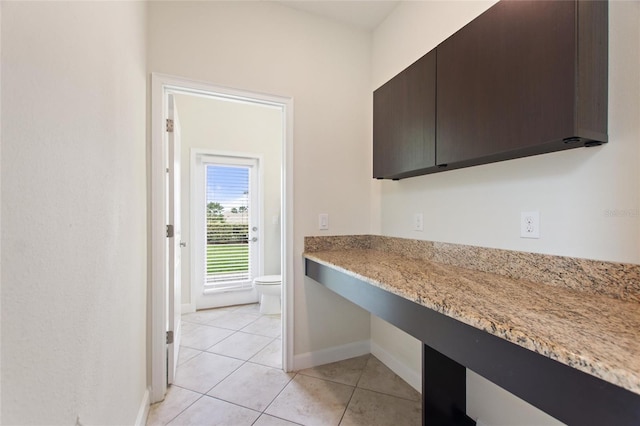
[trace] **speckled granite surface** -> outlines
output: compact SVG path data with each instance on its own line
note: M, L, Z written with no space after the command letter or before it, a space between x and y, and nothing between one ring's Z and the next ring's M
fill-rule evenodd
M639 266L559 257L377 236L309 237L305 239L305 257L336 269L453 318L634 392L640 395L640 339Z
M407 258L428 260L433 262L496 274L515 279L524 279L555 286L561 286L593 294L605 295L624 300L640 302L640 265L635 265L523 252L427 241L369 235L347 236L305 237L305 253L329 250L371 249L400 255Z

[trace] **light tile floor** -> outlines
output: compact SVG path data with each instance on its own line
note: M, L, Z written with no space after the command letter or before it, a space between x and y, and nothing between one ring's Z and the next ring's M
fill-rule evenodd
M421 424L421 406L419 394L371 354L292 373L284 373L281 369L280 315L261 315L257 304L200 311L183 315L182 328L183 333L175 382L169 389L165 401L151 406L146 425L227 425L284 426L288 425L323 426L338 425L397 426Z

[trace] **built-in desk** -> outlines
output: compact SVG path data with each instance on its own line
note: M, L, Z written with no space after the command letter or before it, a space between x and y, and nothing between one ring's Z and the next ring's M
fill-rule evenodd
M466 367L569 425L640 425L640 270L639 266L374 236L308 237L305 242L305 264L307 276L423 342L423 424L475 424L464 415L466 400Z

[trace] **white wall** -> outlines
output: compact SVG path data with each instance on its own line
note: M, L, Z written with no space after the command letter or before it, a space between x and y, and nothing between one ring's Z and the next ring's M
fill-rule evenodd
M2 125L2 117L1 113L2 97L1 71L2 67L0 65L0 189L1 187L2 175L1 171L2 131L1 133ZM2 331L0 326L0 424L2 421L2 377L1 373L2 369ZM0 320L2 317L2 279L2 274L1 270L2 262L1 263L2 256L1 251L2 241L0 237ZM2 3L0 3L0 59L2 56ZM0 236L1 234L1 222L2 200L0 195Z
M304 277L302 258L303 236L318 234L318 213L330 213L331 234L369 233L370 225L371 160L363 154L370 151L371 94L370 73L370 34L280 5L275 2L151 2L149 6L148 36L149 44L148 68L150 72L160 72L245 90L294 97L294 259L288 259L294 263L295 354L301 354L369 338L369 314Z
M385 235L614 261L640 263L640 64L640 2L611 1L610 8L609 144L597 148L572 150L407 179L397 182L376 182L380 202L381 220L380 232ZM378 87L490 6L492 2L405 2L400 4L389 18L374 32L372 90ZM482 415L488 424L511 424L517 418L522 425L533 419L540 424L537 411L516 408L517 404L493 389L492 385L475 375L469 374L469 410L472 415ZM539 208L541 216L541 239L519 239L519 212ZM398 352L391 343L399 338L387 327L380 327L372 320L372 341L392 353ZM424 212L425 232L411 231L411 217L414 212ZM497 402L498 406L515 410L516 415L502 414L498 410L481 411L478 407L487 407ZM398 355L418 369L417 356Z
M610 6L610 39L609 144L593 149L578 149L391 182L380 182L383 233L414 238L623 262L640 263L640 217L638 213L640 176L638 136L639 94L637 27L638 2L611 1ZM477 14L490 4L477 2L407 2L400 5L392 16L374 34L373 89L393 76L396 72L436 45L472 17L461 13L465 9ZM541 213L541 240L519 238L519 212L538 208ZM425 217L425 231L421 233L411 232L411 214L423 210ZM450 29L433 35L432 23ZM626 216L612 217L606 213L612 210L627 212ZM453 6L459 13L452 15L447 13ZM421 37L413 32L425 28ZM413 27L412 23L422 21L421 26ZM590 232L585 232L584 227L588 222Z
M263 180L264 202L262 213L264 221L264 246L263 261L265 274L281 274L280 231L281 181L282 130L282 111L276 108L262 105L227 101L186 95L176 95L176 104L180 119L182 151L182 225L183 241L188 241L190 246L191 199L190 175L191 165L191 149L209 150L260 155ZM190 303L191 265L190 250L184 250L182 258L182 304ZM275 216L278 223L272 223Z
M2 424L104 424L134 424L146 392L146 299L147 295L145 89L145 3L130 2L2 2L2 85L1 89L2 121L2 259Z

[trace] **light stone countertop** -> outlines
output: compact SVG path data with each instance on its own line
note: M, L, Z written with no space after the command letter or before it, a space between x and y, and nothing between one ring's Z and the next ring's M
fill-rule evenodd
M521 278L516 279L506 276L399 254L394 251L364 248L372 244L338 245L333 250L323 246L307 247L303 256L467 324L636 393L640 395L640 303L633 299L619 299L606 295L590 293L563 286L542 284Z

